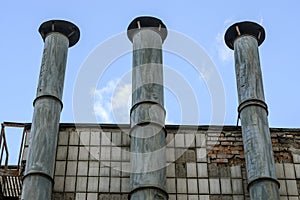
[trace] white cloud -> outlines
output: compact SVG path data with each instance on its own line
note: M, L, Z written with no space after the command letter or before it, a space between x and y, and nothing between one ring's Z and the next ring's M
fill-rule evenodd
M263 16L259 16L258 19L259 17L259 24L262 25L263 25L264 20Z
M131 83L124 83L119 80L112 80L107 85L102 88L94 90L93 94L95 98L94 107L94 111L96 115L99 119L101 123L129 123L129 114L131 95Z
M224 23L225 26L231 25L233 22L233 18L229 18L225 20Z
M233 59L233 51L226 46L224 40L224 34L218 33L216 37L216 46L218 53L218 55L222 62L223 61L231 61L229 60Z

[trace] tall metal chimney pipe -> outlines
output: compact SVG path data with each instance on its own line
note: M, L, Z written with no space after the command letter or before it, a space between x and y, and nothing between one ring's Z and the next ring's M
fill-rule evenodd
M130 112L131 124L131 174L130 178L131 192L128 199L135 200L155 200L159 199L164 200L168 199L168 195L166 191L166 162L165 147L166 143L165 138L166 134L165 125L164 93L163 82L162 49L162 45L167 35L167 31L166 27L161 20L153 17L138 17L131 22L127 30L128 37L133 44L133 61L132 84L132 107Z
M251 200L279 200L279 183L276 178L274 160L271 140L267 116L268 114L267 104L265 102L262 78L258 48L258 46L265 40L265 30L259 25L252 22L240 22L229 27L225 34L225 41L228 47L234 50L235 66L239 105L238 110L241 121L243 139L246 162L248 185Z
M52 194L54 170L58 135L59 129L60 114L63 106L62 99L63 88L67 57L68 48L74 45L78 42L80 35L79 29L73 24L69 22L60 20L52 20L43 23L40 27L39 31L45 43L38 85L36 98L33 103L34 107L34 111L30 137L30 143L22 189L22 200L50 200Z

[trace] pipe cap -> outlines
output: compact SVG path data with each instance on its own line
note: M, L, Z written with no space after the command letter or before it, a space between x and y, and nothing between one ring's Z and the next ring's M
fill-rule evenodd
M233 50L234 48L234 41L239 37L245 35L250 35L256 38L258 42L258 46L259 44L260 46L265 39L265 32L264 28L260 25L254 22L246 21L242 22L239 22L234 24L228 28L226 32L224 37L226 45L231 49Z
M80 36L80 31L78 27L74 24L70 22L62 20L51 20L43 23L39 28L39 32L41 35L44 41L48 34L54 32L58 32L66 36L69 40L69 47L71 47L75 45L79 40Z
M129 25L127 31L127 35L130 41L132 42L133 40L133 36L140 30L145 28L150 29L156 32L161 36L163 42L166 39L167 35L167 29L164 23L159 19L154 17L146 16L141 16L143 17L138 17L133 20Z

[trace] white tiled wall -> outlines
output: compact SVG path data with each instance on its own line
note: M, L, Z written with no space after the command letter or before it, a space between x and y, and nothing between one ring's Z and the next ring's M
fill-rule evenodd
M99 200L106 199L127 199L127 195L130 191L129 173L130 167L130 138L128 134L128 129L121 133L120 129L100 131L96 129L78 129L75 132L72 128L60 132L57 151L54 182L55 181L53 199ZM177 133L173 130L169 131L166 139L167 143L166 151L168 164L167 171L167 190L170 200L205 200L225 199L236 200L249 199L244 166L238 165L228 165L226 171L223 175L211 175L209 169L210 164L207 158L207 154L209 150L206 144L206 137L205 133L200 131L190 133L187 129ZM281 199L299 200L299 193L297 184L300 184L300 156L295 154L293 158L294 163L276 163L276 170L277 176L281 185L280 190ZM25 153L27 152L28 142L26 144Z

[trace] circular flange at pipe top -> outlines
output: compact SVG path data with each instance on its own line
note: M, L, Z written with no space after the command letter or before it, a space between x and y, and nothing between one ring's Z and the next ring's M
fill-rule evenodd
M78 27L74 24L68 21L60 20L51 20L44 22L39 28L39 32L41 35L44 41L48 34L52 33L53 32L57 32L62 34L66 36L69 40L69 47L71 47L75 45L79 40L80 36L80 31Z
M254 22L246 21L242 22L239 22L232 25L228 28L226 32L224 37L226 45L231 49L233 50L234 48L234 42L237 38L245 35L249 35L254 37L256 38L258 42L258 46L262 44L265 39L265 32L264 28L260 25Z
M163 43L167 36L167 29L164 23L159 19L154 17L146 16L141 16L143 17L138 17L133 20L129 25L127 31L127 35L130 41L133 42L133 38L136 33L141 29L150 29L156 32L161 36L162 40Z

